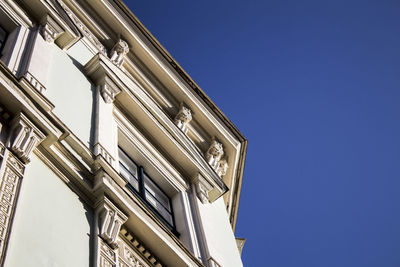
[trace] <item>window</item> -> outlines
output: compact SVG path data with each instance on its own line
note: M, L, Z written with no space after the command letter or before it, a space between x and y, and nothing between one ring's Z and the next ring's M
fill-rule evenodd
M7 35L6 31L0 26L0 53L2 52L6 39Z
M168 196L146 173L143 167L139 166L119 147L119 157L120 173L128 182L127 187L137 195L164 223L175 235L178 235L175 228L172 205L171 204L171 200Z

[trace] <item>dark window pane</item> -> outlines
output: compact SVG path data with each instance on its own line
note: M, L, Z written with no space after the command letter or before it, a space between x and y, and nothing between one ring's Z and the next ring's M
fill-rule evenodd
M171 211L171 206L169 198L145 173L144 176L144 186L145 184L146 193L150 194L162 204L170 213Z
M138 191L139 190L138 181L138 167L120 148L119 150L120 171L121 175L128 180L131 185Z
M1 51L4 45L6 39L6 35L7 35L5 30L0 26L0 51Z
M171 226L173 225L173 221L172 216L168 210L162 205L150 194L147 194L147 190L146 193L146 201L154 207L160 214Z

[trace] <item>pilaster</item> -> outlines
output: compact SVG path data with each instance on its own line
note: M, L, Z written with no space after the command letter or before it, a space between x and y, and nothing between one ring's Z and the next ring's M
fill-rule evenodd
M40 26L33 30L31 34L31 39L28 44L27 49L27 56L23 64L20 76L25 78L33 88L41 94L45 94L48 77L48 70L53 52L53 43L64 31L51 16L47 15L43 17L43 18Z
M116 80L115 76L112 72L106 65L103 60L110 60L100 55L96 55L84 67L85 72L96 86L96 99L95 122L95 130L93 150L95 155L103 157L111 166L116 167L117 149L118 145L117 128L113 113L114 107L113 103L116 97L122 90Z

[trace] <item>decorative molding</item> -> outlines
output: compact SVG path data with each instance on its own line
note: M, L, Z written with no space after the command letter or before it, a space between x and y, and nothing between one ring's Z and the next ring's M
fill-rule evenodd
M192 117L191 110L185 106L184 105L182 102L180 105L180 109L178 113L175 117L174 122L177 126L179 128L186 134L188 132L187 125L192 119Z
M121 67L124 61L124 58L129 51L129 47L128 45L124 40L120 39L119 39L112 49L110 53L110 59L116 66Z
M103 56L99 55L95 55L84 67L85 72L87 76L91 79L94 84L98 86L100 93L102 97L106 103L112 103L117 95L121 92L121 89L111 77L115 77L115 75L105 64L104 60L108 60Z
M20 183L25 169L24 164L16 158L8 151L5 156L6 158L2 163L2 169L0 181L0 254L1 262L4 262L5 250L11 226L11 223L16 204L17 197Z
M47 15L43 18L42 23L40 27L40 33L46 42L51 43L53 43L64 31L52 17L48 15Z
M45 86L38 81L35 77L28 72L27 71L24 75L24 76L29 83L38 91L42 94L46 91L46 90Z
M194 180L194 184L198 198L200 199L203 204L209 203L210 202L210 198L209 194L210 192L213 188L211 184L200 174L198 174L196 178Z
M68 7L63 1L59 0L57 1L64 10L69 17L82 34L84 36L96 47L101 54L106 55L107 55L107 51L103 44L98 40L98 39L84 24Z
M117 238L122 224L129 218L121 211L109 200L104 196L98 205L96 209L99 217L99 235L113 248L118 247Z
M224 158L220 160L216 169L217 174L221 177L225 175L229 166L226 159Z
M119 260L121 267L160 267L164 266L153 254L153 253L148 250L142 245L140 241L135 238L124 226L120 233L120 242L119 240L120 245L118 250Z
M15 117L12 123L12 129L13 129L11 150L25 163L30 162L30 156L32 152L41 141L45 138L45 134L40 131L22 112L16 117Z
M99 267L116 267L117 261L117 256L115 251L110 247L104 241L100 239L99 242L100 249L99 262Z
M112 167L113 165L114 159L110 154L100 143L96 143L94 146L94 153L97 157L97 155L101 155Z

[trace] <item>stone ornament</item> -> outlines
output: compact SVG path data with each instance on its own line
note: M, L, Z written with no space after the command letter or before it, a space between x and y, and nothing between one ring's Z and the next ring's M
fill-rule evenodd
M217 174L221 177L225 175L227 171L228 167L228 164L226 159L221 159L216 170Z
M99 234L104 240L106 242L113 248L118 248L117 238L121 227L123 223L125 223L128 218L125 214L116 207L111 201L104 197L104 199L100 203L97 208L99 219L100 224L99 225Z
M25 167L22 162L15 158L11 152L7 151L5 157L4 161L2 162L4 171L1 172L0 181L1 186L0 193L0 207L1 205L0 214L0 260L3 261L5 256L5 245L7 244L13 213L15 209L18 196L19 192L19 187L24 171Z
M62 0L57 0L57 1L64 10L69 17L82 34L84 36L94 45L101 54L106 55L106 50L102 43L98 40L98 39L85 25L67 6Z
M110 55L110 59L113 63L119 67L121 67L124 61L124 58L129 51L129 47L127 43L121 39L119 39L112 49Z
M144 247L142 243L134 237L132 233L123 227L120 233L120 244L118 250L119 262L121 265L121 267L163 267L163 265L155 258L153 254L148 248Z
M218 164L224 154L223 147L222 143L218 142L215 138L213 138L211 144L206 153L206 157L207 161L210 165L212 167L215 169L218 167Z
M14 120L12 123L13 131L13 137L14 137L12 142L11 149L24 163L30 162L30 156L32 152L36 147L46 136L38 129L35 126L24 114L20 113Z
M179 128L186 134L188 130L186 126L192 119L192 117L191 110L185 106L181 103L179 112L178 113L175 117L174 122L177 126Z
M114 83L111 79L106 76L105 77L103 82L100 86L100 93L105 103L109 104L114 102L115 98L121 91Z
M194 183L197 195L200 200L203 204L206 204L210 202L209 199L209 192L213 189L212 185L208 183L204 177L202 175L198 174L197 178L194 181Z
M53 18L48 15L46 15L43 20L39 30L41 34L45 41L49 43L53 43L64 31L63 30L57 23Z
M217 174L221 177L226 174L228 167L227 159L221 157L225 156L224 155L224 151L222 143L218 142L215 138L213 138L210 146L205 155L207 161L211 167L215 170Z

